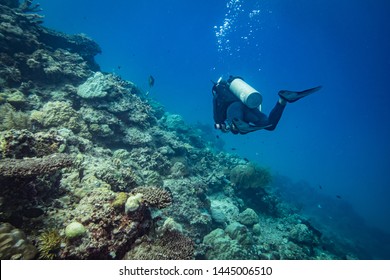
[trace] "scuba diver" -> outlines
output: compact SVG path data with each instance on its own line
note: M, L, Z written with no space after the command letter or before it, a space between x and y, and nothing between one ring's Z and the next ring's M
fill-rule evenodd
M234 134L245 134L262 129L271 131L275 129L282 115L287 103L292 103L321 89L321 86L316 87L299 92L284 90L279 91L279 100L268 116L261 111L262 98L261 94L239 77L230 76L228 80L224 81L221 76L217 82L213 82L212 92L213 94L213 111L215 124L215 128L220 130L226 133L230 131Z

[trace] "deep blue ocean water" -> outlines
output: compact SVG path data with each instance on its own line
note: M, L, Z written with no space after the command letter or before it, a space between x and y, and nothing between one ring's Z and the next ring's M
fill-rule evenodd
M388 81L390 77L390 23L388 19L390 2L386 0L367 1L361 0L199 0L195 1L167 0L130 1L122 0L104 1L70 0L64 1L40 0L45 20L44 25L65 33L84 33L93 39L102 47L103 53L96 58L103 71L113 72L148 91L148 75L153 75L156 82L149 95L164 105L167 111L181 115L190 123L213 125L211 99L211 80L217 80L220 76L239 75L263 94L263 111L270 112L277 99L277 92L282 89L301 90L319 85L323 86L322 91L288 106L276 130L272 132L260 131L243 136L221 135L226 150L236 153L271 169L274 174L289 177L287 196L302 202L308 213L318 215L336 226L341 224L353 232L357 223L363 223L390 233L390 147L390 118ZM356 219L351 211L361 216L364 220Z

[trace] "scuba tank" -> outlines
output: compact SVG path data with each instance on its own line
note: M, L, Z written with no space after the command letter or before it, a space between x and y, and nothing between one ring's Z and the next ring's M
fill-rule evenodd
M247 107L252 108L256 108L260 106L262 102L262 95L256 90L240 78L238 77L231 77L228 81L229 89L232 93L244 103Z

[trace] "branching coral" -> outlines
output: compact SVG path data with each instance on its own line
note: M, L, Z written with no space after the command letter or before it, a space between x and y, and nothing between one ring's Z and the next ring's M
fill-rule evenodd
M172 204L172 196L170 192L164 189L156 187L140 187L136 188L130 193L135 194L139 193L143 195L142 197L143 201L147 206L156 207L160 209L167 207Z

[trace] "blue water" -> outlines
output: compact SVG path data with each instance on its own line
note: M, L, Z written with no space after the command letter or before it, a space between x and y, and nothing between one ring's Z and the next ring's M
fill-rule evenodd
M84 33L99 43L104 52L96 58L103 71L113 72L135 83L144 90L148 90L148 76L154 75L156 82L149 95L163 104L168 111L181 115L189 122L213 125L211 101L211 82L220 76L239 75L263 94L263 109L266 113L273 107L280 89L301 90L319 85L324 86L321 91L287 107L277 129L273 132L261 131L243 136L222 135L226 149L263 165L270 167L273 173L290 177L291 199L301 200L307 209L316 209L317 214L348 227L349 222L339 218L353 211L362 217L362 223L390 232L390 177L388 173L390 165L390 119L388 81L390 77L390 23L387 19L390 11L390 2L386 0L367 1L361 0L234 0L202 0L192 1L170 0L128 1L124 0L104 1L71 0L63 1L41 0L46 26L68 33ZM314 194L305 193L300 182L309 185ZM341 205L348 205L348 211Z

